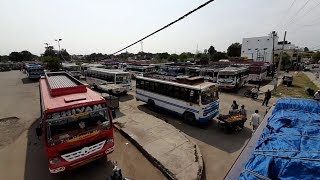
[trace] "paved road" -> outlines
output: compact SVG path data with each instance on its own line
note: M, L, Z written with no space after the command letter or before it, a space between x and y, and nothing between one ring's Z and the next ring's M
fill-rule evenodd
M11 71L7 72L0 72L0 119L13 117L5 120L0 120L0 130L1 134L0 139L0 179L11 179L15 180L24 179L30 180L59 179L99 179L104 180L111 173L112 167L111 163L106 159L99 160L61 176L53 176L49 174L42 141L37 139L35 135L34 129L38 124L34 123L39 117L39 103L38 82L32 82L25 78L27 76L19 71ZM156 180L165 178L160 171L153 166L133 145L117 132L115 132L115 151L109 156L109 160L116 160L122 169L124 175L138 179L150 179L150 177Z
M132 98L123 100L125 104L132 107L136 107L143 112L168 122L189 136L200 148L203 158L205 166L205 173L203 179L223 179L223 178L231 167L247 142L251 136L252 132L248 120L245 124L245 127L243 131L239 133L227 134L216 127L218 122L214 121L211 125L204 127L197 127L186 124L181 121L181 118L163 111L158 110L156 111L150 111L145 104L134 100L135 93L132 91ZM245 90L253 87L250 85L241 89L237 93L231 92L222 92L220 96L220 113L227 113L233 100L237 100L238 104L243 104L247 107L248 115L251 115L255 109L259 110L261 115L264 117L267 107L261 105L264 96L260 96L257 100L252 100L243 96ZM270 104L274 103L277 99L271 98Z

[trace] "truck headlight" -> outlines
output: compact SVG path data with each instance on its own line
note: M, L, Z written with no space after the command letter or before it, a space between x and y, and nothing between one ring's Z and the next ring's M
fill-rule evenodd
M54 159L50 159L49 162L49 163L53 165L56 164L57 164L61 162L60 158L52 158Z

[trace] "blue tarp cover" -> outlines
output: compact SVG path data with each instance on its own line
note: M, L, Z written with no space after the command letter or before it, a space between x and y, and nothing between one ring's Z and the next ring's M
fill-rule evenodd
M320 179L320 103L312 100L288 98L286 99L279 99L272 113L271 117L269 117L267 125L263 131L253 152L239 178L240 179L311 179Z

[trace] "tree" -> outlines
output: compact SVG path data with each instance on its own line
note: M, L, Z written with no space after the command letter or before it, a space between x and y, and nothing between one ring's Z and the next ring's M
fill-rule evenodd
M46 63L47 67L47 69L51 70L52 71L59 71L61 67L61 63L59 58L58 57L44 56L40 58L42 59L41 60L45 63Z
M213 46L210 46L208 50L208 54L212 56L213 55L217 52Z
M169 62L177 62L179 56L176 54L171 54L168 59Z
M4 56L0 56L0 62L5 62L9 61L9 56L5 55Z
M34 58L33 59L34 55L28 51L25 50L20 52L21 60L24 61L32 61Z
M9 60L13 62L18 62L22 61L22 57L20 53L18 52L11 52L9 55Z
M304 47L304 52L309 52L309 51L308 47Z
M320 59L320 52L318 51L312 55L312 58L315 63L319 61Z
M61 49L61 51L60 52L62 57L60 57L64 60L69 61L71 60L71 56L69 54L66 49Z
M240 57L241 55L241 44L237 42L232 44L228 47L227 51L227 55L230 57Z
M228 59L228 55L224 52L217 52L213 55L212 60L214 61L218 61L222 59Z
M45 51L43 55L44 56L57 57L58 55L56 51L55 51L53 46L47 46L45 49Z

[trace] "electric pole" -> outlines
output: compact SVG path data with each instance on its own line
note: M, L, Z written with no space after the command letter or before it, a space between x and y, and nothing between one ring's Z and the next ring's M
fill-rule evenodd
M284 47L286 36L287 31L285 31L284 38L282 44L282 49L281 53L280 58L277 69L276 78L274 86L274 92L276 92L278 80L279 75L280 71L281 63L282 63L282 59L284 51Z

